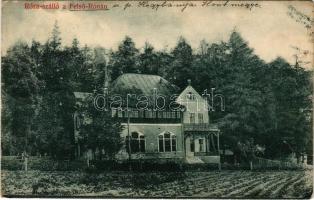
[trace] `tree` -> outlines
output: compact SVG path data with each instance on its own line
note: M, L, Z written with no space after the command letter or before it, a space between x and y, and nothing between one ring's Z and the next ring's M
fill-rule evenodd
M96 93L94 93L93 97L86 100L80 110L85 119L85 123L83 123L81 131L81 135L83 139L83 143L86 144L87 148L93 150L91 151L95 152L97 148L99 151L104 150L105 155L108 159L113 160L116 154L121 148L123 143L122 142L121 134L123 127L119 121L115 118L111 117L111 111L101 111L95 108L93 101L92 99L96 97Z
M121 43L118 48L118 51L112 53L110 61L110 65L112 72L111 76L111 80L115 80L117 77L124 73L137 73L139 72L137 60L138 52L139 52L137 48L136 49L135 44L133 41L130 37L126 36L124 40Z
M152 45L147 42L146 41L144 48L144 52L140 54L139 59L140 72L143 74L158 74L158 69L157 56Z
M180 37L178 42L176 46L171 53L173 57L173 59L171 65L168 70L167 75L167 79L171 81L172 83L176 85L182 89L187 85L187 80L192 78L192 72L191 67L193 59L192 50L191 46L189 45L183 37Z
M208 55L209 43L207 42L203 39L204 40L201 40L198 50L198 54L202 56Z
M94 81L97 89L99 90L105 88L103 87L108 87L109 79L109 71L108 69L106 57L107 55L106 49L105 49L101 47L98 47L94 48L94 57L93 62L95 66L94 73Z
M27 44L22 42L18 42L8 50L7 55L3 58L2 71L2 81L5 94L7 101L9 97L11 102L6 101L4 106L6 111L4 117L8 117L10 122L4 124L11 127L5 127L12 131L12 139L14 139L20 147L16 150L21 154L21 151L30 152L31 145L27 144L31 130L31 126L37 100L38 84L38 80L33 70L34 68L35 62L31 54L31 50Z
M272 154L278 156L282 156L283 152L280 153L276 147L283 144L284 141L288 143L292 147L294 152L299 156L305 152L306 143L310 140L310 124L306 117L306 110L311 107L311 102L310 97L311 93L310 74L304 70L304 68L292 66L283 59L282 58L278 58L268 64L264 76L264 82L268 82L268 89L272 96L273 111L268 117L272 119L270 125L272 133L272 137L269 137L273 143L271 148L266 149L267 154Z
M161 76L165 78L169 77L168 76L167 73L168 69L171 64L173 58L172 57L165 49L164 50L158 51L156 53L157 58L156 65L157 71L157 75Z
M193 85L196 89L198 91L201 93L206 89L215 88L217 92L221 92L222 87L224 86L229 79L228 78L230 69L228 66L227 60L228 56L229 48L226 43L222 42L218 43L219 44L214 43L210 45L203 41L202 41L199 48L200 52L194 56L194 59L192 64L194 84Z
M62 143L67 145L58 146L62 149L58 149L64 154L56 154L57 158L74 157L71 153L75 151L69 151L68 148L72 148L74 139L73 132L72 114L74 111L74 98L73 93L75 86L73 78L75 73L73 63L73 59L64 59L73 56L72 52L78 51L77 42L74 41L73 47L69 50L64 50L61 45L60 31L56 23L55 25L50 38L43 47L42 56L42 63L40 68L41 78L45 85L44 86L41 99L43 105L46 105L50 108L44 109L39 109L39 111L44 111L44 113L38 114L43 116L48 113L45 111L53 112L46 116L53 117L49 119L54 123L39 123L39 125L43 127L37 129L45 131L52 130L58 130L50 137L58 138L55 140L50 140L51 144L57 146L57 143ZM47 125L52 125L48 130Z
M57 21L56 20L52 31L51 37L49 42L50 44L50 48L51 46L52 50L57 51L55 50L60 50L61 46L61 40L59 28Z
M258 68L264 66L264 64L257 56L253 54L253 50L249 47L247 42L243 40L239 33L233 32L230 37L228 44L227 42L228 49L226 55L225 67L227 67L224 75L226 80L222 88L222 92L225 97L225 106L226 112L220 123L222 129L225 134L225 137L234 137L237 139L233 144L233 148L235 148L238 141L245 143L253 139L257 144L260 142L257 138L265 131L265 126L263 116L263 100L261 91L256 86L254 71Z
M71 134L67 134L66 129L63 122L64 118L60 117L60 111L61 107L60 104L51 104L51 99L55 96L49 95L44 97L40 102L38 109L38 113L35 117L34 131L36 132L33 139L34 141L34 146L36 149L36 151L42 155L46 154L51 156L52 158L61 159L68 159L72 152L73 145L71 137Z
M89 92L94 89L94 79L93 74L95 70L94 71L93 55L91 49L86 46L86 45L82 48L80 48L79 42L75 37L72 42L72 46L63 50L63 53L68 55L68 59L66 63L68 69L71 76L69 76L69 80L73 87L73 91L88 92Z

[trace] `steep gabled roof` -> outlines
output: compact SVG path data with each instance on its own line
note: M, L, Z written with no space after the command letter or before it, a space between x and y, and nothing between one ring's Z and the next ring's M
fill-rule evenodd
M161 77L157 75L138 74L128 73L127 73L120 76L113 82L112 87L113 90L120 88L131 90L140 90L143 95L145 95L149 96L153 94L154 88L156 88L158 94L162 94L167 96L169 95L170 96L179 92L179 88L176 86L168 82L168 81ZM136 93L136 91L133 92Z
M195 98L199 99L203 99L203 97L190 85L188 85L180 94L177 98L176 101L180 101L180 99L183 100L187 98L187 95L190 91L195 97Z

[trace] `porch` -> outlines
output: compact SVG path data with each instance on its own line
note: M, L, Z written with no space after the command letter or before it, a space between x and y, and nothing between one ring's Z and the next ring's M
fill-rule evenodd
M220 169L220 151L219 138L220 132L217 126L213 124L183 124L184 132L184 146L185 152L186 162L190 164L211 163L218 164Z

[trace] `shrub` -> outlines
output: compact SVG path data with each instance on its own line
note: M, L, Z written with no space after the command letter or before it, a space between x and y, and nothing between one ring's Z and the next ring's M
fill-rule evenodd
M17 159L6 159L2 157L1 162L1 168L7 170L22 170L24 168L24 164L23 160Z
M32 170L51 171L70 171L83 169L86 165L83 161L73 160L75 161L63 160L55 160L48 158L47 158L30 157L28 161L28 169ZM2 169L9 170L23 170L24 168L24 160L16 158L12 159L7 157L2 157L1 164Z

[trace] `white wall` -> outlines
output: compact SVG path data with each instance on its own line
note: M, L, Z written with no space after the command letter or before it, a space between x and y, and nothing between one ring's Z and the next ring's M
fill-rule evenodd
M201 123L198 118L198 113L204 114L203 115L203 123L209 123L208 109L208 105L206 101L203 97L199 95L193 87L189 86L179 95L179 96L177 99L177 103L178 103L185 106L186 110L183 114L183 123L190 123L190 113L195 113L195 123ZM190 92L196 98L192 99L187 98L189 94Z

